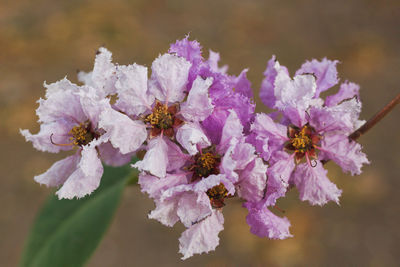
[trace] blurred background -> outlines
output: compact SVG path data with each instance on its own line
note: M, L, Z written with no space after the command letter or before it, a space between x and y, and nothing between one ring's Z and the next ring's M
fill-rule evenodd
M400 2L396 0L284 1L280 0L248 1L209 0L205 1L149 0L82 1L22 0L14 1L0 0L0 144L4 153L0 154L1 177L0 182L0 266L16 266L26 238L35 216L45 199L52 191L34 182L32 177L43 172L64 155L54 155L36 151L18 133L19 128L27 128L36 133L39 128L35 112L37 99L44 96L43 81L54 82L66 76L75 82L77 69L88 71L92 68L97 47L104 45L113 52L114 61L123 64L135 62L149 66L154 58L167 51L169 44L189 33L203 45L204 56L208 57L208 49L221 52L222 64L228 64L230 74L239 74L242 68L250 68L249 77L257 93L267 61L273 53L293 73L307 59L326 57L342 61L338 68L341 80L349 80L360 84L363 104L362 119L368 119L400 91ZM196 266L392 266L400 265L400 193L400 154L399 123L400 107L397 108L367 134L359 139L372 164L363 168L363 174L357 177L344 174L332 163L327 164L329 177L342 189L341 206L330 204L322 208L309 206L299 201L297 191L293 189L279 205L292 224L291 231L295 238L282 241L264 239L251 235L245 220L246 212L239 203L231 200L224 209L225 229L220 235L221 241L215 252L181 261L178 252L178 239L184 227L167 228L155 221L147 219L147 214L153 207L153 203L134 186L126 189L114 220L105 238L89 262L87 266L175 266L179 265ZM267 111L256 98L257 111Z

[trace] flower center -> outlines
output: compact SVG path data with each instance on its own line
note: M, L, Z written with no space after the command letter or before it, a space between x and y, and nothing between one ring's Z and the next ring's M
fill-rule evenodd
M227 196L228 198L228 192L223 183L220 183L220 184L209 189L208 189L206 193L210 199L211 205L215 208L222 208L225 204L224 205L224 200Z
M69 131L69 135L71 135L70 140L71 140L73 145L77 146L81 146L86 145L96 138L96 134L92 133L90 129L90 123L88 122L84 122L86 123L81 123L77 126L75 126Z
M316 158L316 153L315 148L320 142L321 136L317 134L314 128L307 124L300 128L293 126L288 126L288 136L290 140L286 143L285 148L295 153L296 161L298 162L306 155Z
M189 167L189 170L191 170L194 172L193 176L193 180L195 180L198 178L203 178L207 177L212 174L218 174L219 172L218 166L220 162L220 160L219 156L217 156L210 152L205 152L207 153L199 153L194 157L194 161L195 161L193 165Z
M172 127L174 121L174 117L168 109L168 107L159 102L158 101L153 109L153 113L152 113L146 117L146 122L150 123L153 127L157 127L159 129L165 130Z

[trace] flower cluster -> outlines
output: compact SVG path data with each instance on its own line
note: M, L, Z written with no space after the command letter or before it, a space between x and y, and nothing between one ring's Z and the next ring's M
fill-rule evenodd
M39 150L56 153L62 150L75 150L74 154L53 164L49 170L34 178L39 183L59 188L56 193L60 199L81 198L93 192L99 185L103 171L102 163L114 166L126 165L136 153L144 156L132 166L140 170L139 186L154 200L156 207L148 216L167 226L172 226L179 221L186 227L179 240L183 260L195 254L214 250L219 242L218 234L223 228L223 207L234 197L241 199L248 212L246 220L253 234L274 239L284 239L290 236L288 219L277 216L269 209L295 185L300 193L300 199L309 201L313 205L322 205L331 200L338 203L341 192L327 177L323 164L326 160L333 160L345 171L355 174L361 173L361 166L368 162L359 144L348 139L348 135L364 122L358 120L361 107L358 84L343 82L338 93L322 99L320 94L338 83L336 67L337 61L315 60L303 64L292 80L287 70L273 58L269 61L259 96L264 104L276 111L270 114L255 114L252 89L244 69L238 76L227 75L227 66L219 67L219 54L210 50L208 59L203 58L200 43L186 38L171 45L169 50L153 61L150 76L147 67L135 64L125 66L112 63L111 52L102 47L98 50L92 72L77 74L82 85L75 85L66 79L47 85L45 99L40 99L37 112L41 129L36 135L21 129L21 134Z

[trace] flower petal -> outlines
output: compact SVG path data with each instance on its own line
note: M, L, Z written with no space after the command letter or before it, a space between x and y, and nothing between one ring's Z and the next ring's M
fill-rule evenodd
M164 139L160 136L155 138L154 138L149 141L147 151L143 160L135 163L135 164L131 166L137 168L141 171L145 171L162 178L165 177L168 164L169 160L168 159L168 147Z
M136 121L131 119L127 116L109 107L102 111L100 116L99 127L103 129L110 134L110 141L113 146L121 151L121 153L126 154L131 152L135 152L143 143L147 138L147 133L146 126L140 121Z
M103 172L103 167L99 158L95 147L91 145L88 145L83 147L81 154L81 159L78 165L76 170L71 174L64 184L56 193L60 199L66 198L67 199L71 199L75 197L80 198L92 193L96 189L98 188Z
M117 90L118 95L118 99L115 104L118 109L129 115L137 115L141 114L147 110L151 110L151 107L154 101L154 96L148 93L148 88L147 84L148 80L147 71L147 67L135 64L125 66L118 66L118 79L115 85Z
M330 159L336 162L345 172L348 171L353 175L357 175L361 174L361 168L363 164L370 164L365 154L360 150L362 149L361 145L354 141L349 140L348 136L342 135L332 135L330 136L326 136L322 141L322 147L323 151L321 151L320 157L324 159Z
M177 214L181 222L186 226L184 227L189 227L203 219L208 216L212 213L212 209L209 198L206 193L203 192L199 193L187 192L181 195L178 203Z
M311 61L306 61L296 73L296 75L302 74L306 74L311 73L315 75L317 79L316 81L317 85L317 88L314 96L319 97L320 93L332 87L338 83L336 64L340 61L335 60L333 61L324 58L320 61L314 59Z
M80 157L79 152L73 155L61 160L56 162L44 173L40 175L34 177L34 180L39 183L45 185L49 187L56 187L62 185L71 174L76 170Z
M134 153L122 154L120 150L118 148L114 148L110 142L107 142L102 144L97 147L98 148L101 160L106 164L115 167L124 165L130 162L132 157Z
M162 101L166 101L170 103L182 101L185 97L186 85L188 81L188 76L191 63L185 59L174 55L169 54L165 54L160 56L153 62L152 67L152 74L150 82L150 91L157 99Z
M229 110L229 115L227 118L222 130L221 140L217 148L219 153L222 154L227 150L230 145L233 138L235 138L239 141L243 136L243 126L240 121L235 111L233 110Z
M260 158L256 158L244 169L239 176L239 182L237 186L237 191L239 196L247 201L251 201L255 202L259 201L263 198L264 194L264 189L266 188L267 174L266 176L267 171L267 167Z
M187 150L190 155L194 155L198 152L197 148L197 144L198 145L203 148L211 145L211 144L207 137L199 125L195 123L186 123L179 128L176 134L176 138L179 143L183 148Z
M311 205L319 205L321 206L325 204L329 201L333 201L339 204L339 198L342 191L337 188L336 185L331 182L326 175L327 171L323 167L321 162L317 161L316 167L311 167L308 163L298 164L293 176L293 180L299 191L300 195L300 199L304 201L308 200Z
M219 239L218 235L223 229L224 218L221 212L217 210L213 210L212 214L208 217L200 222L192 226L182 233L182 235L179 239L180 244L179 246L180 252L183 256L182 259L186 259L190 257L195 254L200 254L204 252L208 253L210 251L215 250L219 243Z
M189 121L202 121L206 119L213 111L213 106L210 99L208 95L208 89L212 83L212 78L208 78L204 81L199 75L193 83L192 88L189 93L187 100L181 104L181 108L180 112L185 119Z
M289 220L285 217L281 218L272 213L264 204L263 201L255 203L253 202L247 202L242 205L247 208L249 212L246 217L246 221L250 227L250 232L260 237L267 237L271 239L285 239L292 236L289 231L290 224Z
M360 89L359 85L355 84L356 83L349 82L345 81L347 82L341 84L340 89L335 95L327 96L325 101L325 105L329 107L329 106L333 106L336 105L345 100L350 99L354 97L358 97L356 98L359 99L359 89Z

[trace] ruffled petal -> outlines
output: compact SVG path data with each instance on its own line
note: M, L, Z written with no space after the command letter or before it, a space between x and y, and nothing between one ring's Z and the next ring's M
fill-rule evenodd
M183 148L187 150L190 155L194 155L198 152L197 145L198 145L202 148L210 146L211 144L207 137L199 125L194 123L186 123L179 128L176 134L176 138L179 143Z
M162 137L157 137L150 140L148 144L147 151L145 155L143 160L135 163L132 167L137 168L141 171L145 171L150 173L158 177L165 177L167 168L169 162L168 157L168 147L165 141Z
M115 93L115 83L117 79L116 72L116 66L112 62L112 53L104 47L100 47L96 55L93 71L89 73L81 72L78 73L78 80L96 89L96 93L101 97L105 97Z
M80 198L92 193L96 189L98 188L103 172L103 167L99 158L95 147L91 145L83 147L81 154L81 159L78 165L76 170L70 175L63 185L56 193L60 199L66 198L67 199L71 199L75 197Z
M120 150L116 148L114 148L110 142L109 142L102 144L97 147L98 148L101 160L106 164L115 167L124 165L130 162L132 157L135 154L133 153L122 154Z
M46 99L38 99L39 106L36 112L39 118L39 122L53 122L59 120L64 120L73 121L77 123L84 122L87 118L83 110L79 97L76 93L80 91L80 87L72 83L65 78L64 79L48 85L44 84L46 88Z
M336 60L332 61L324 58L320 61L314 59L311 61L306 61L296 73L296 75L305 74L312 74L316 76L316 80L317 86L315 94L315 97L319 97L320 93L332 87L337 84L339 80L337 76L337 72L336 65L340 62Z
M186 174L181 173L173 174L167 174L165 178L160 178L144 173L140 173L138 183L141 187L141 191L147 193L152 198L160 198L163 192L171 188L173 188L179 185L186 184L187 182Z
M180 219L177 215L178 199L170 199L161 201L156 199L155 201L156 205L156 209L150 212L151 213L147 216L151 219L154 219L167 226L171 227Z
M251 87L251 82L247 79L247 75L248 69L244 69L239 75L239 76L234 79L234 84L235 92L243 95L249 98L253 98L253 91Z
M212 213L212 209L209 198L206 193L202 192L198 194L191 192L187 192L182 194L180 198L178 203L177 214L181 222L186 226L184 227L189 227L203 219L208 216Z
M310 105L315 94L316 90L316 84L315 79L313 75L296 75L292 80L286 71L279 71L275 79L275 83L274 94L276 98L276 108L283 110L288 106L297 108L302 110L306 110Z
M147 84L148 80L147 71L147 67L135 64L125 66L118 66L118 80L115 85L117 90L118 95L118 99L115 104L118 109L129 115L137 115L141 114L147 110L151 110L151 107L154 101L154 96L148 93L148 88Z
M348 136L342 135L333 135L331 136L326 136L322 141L322 149L320 157L324 159L330 159L337 163L345 172L348 171L353 175L357 175L361 174L361 167L365 164L369 164L367 157L361 150L362 146L354 141L349 140Z
M61 160L56 162L44 173L40 175L34 177L34 180L39 183L45 185L49 187L56 187L62 185L66 180L76 169L78 163L80 159L79 152L73 155Z
M190 257L195 254L207 253L210 251L215 250L219 243L219 239L218 235L223 229L224 218L221 212L217 210L213 210L212 214L208 217L200 222L192 226L182 233L182 235L179 239L180 244L179 247L179 252L183 255L182 259L186 259Z
M227 118L222 130L221 140L217 148L219 153L222 154L227 150L230 144L232 139L235 138L239 141L243 136L243 126L240 121L235 111L233 110L229 110L229 115Z
M267 167L260 158L256 158L243 170L239 176L239 182L236 188L239 196L247 201L251 201L255 202L259 201L263 198L264 194L264 189L266 188L267 172Z
M295 184L299 191L299 196L302 201L308 201L312 205L319 205L321 206L325 204L329 201L333 201L339 204L339 199L342 191L337 188L335 184L330 181L327 176L327 172L320 161L317 161L316 167L311 167L308 163L299 164L296 169L293 175L293 180Z
M178 171L180 168L184 166L187 161L191 158L191 156L185 153L183 153L180 147L168 139L166 139L166 141L168 148L168 155L169 163L167 167L167 171L170 172Z
M268 169L268 176L266 198L266 205L270 206L275 205L277 199L284 196L287 190L289 184L289 180L295 167L294 157L283 151L276 151L271 157L270 167Z
M250 227L250 232L260 237L267 237L271 239L285 239L292 236L289 231L289 228L291 225L289 221L286 217L282 218L279 217L274 214L264 205L263 201L255 203L253 202L247 202L242 205L247 208L249 212L246 217L246 221Z
M261 100L264 104L270 108L274 108L275 106L276 99L274 89L274 85L275 79L278 73L278 70L281 68L278 62L276 62L276 58L274 54L271 59L268 61L266 70L264 72L264 78L262 82L259 95Z
M103 129L110 134L110 141L113 146L121 151L121 153L126 154L131 152L135 152L143 143L147 138L147 133L146 126L140 121L136 121L129 118L128 116L116 111L110 107L103 110L100 116L99 127Z
M158 100L162 101L166 101L170 103L176 102L180 102L185 98L186 85L188 81L188 76L191 63L185 59L174 55L169 54L165 54L160 56L153 62L152 67L152 73L151 80L149 86L150 91Z
M172 43L168 52L170 53L174 53L179 56L184 58L189 61L192 65L189 72L189 76L188 80L187 89L191 90L190 89L194 80L195 80L198 73L201 65L203 62L203 58L201 54L201 50L202 48L199 42L195 41L197 40L191 41L189 40L189 36L187 36L181 40L177 40L173 45Z
M226 65L225 65L221 67L217 66L219 65L218 63L220 60L220 54L211 50L209 50L209 57L207 61L207 64L213 72L214 72L222 74L226 74L228 70L228 66Z
M38 150L43 151L54 153L57 153L62 150L71 150L74 146L60 146L55 144L67 144L71 143L70 136L68 135L69 131L77 124L75 122L61 119L55 122L42 124L41 123L39 132L36 134L31 134L29 130L20 130L21 135L23 135L27 142L32 142L33 146Z
M356 97L358 100L359 98L359 89L360 89L359 85L351 82L346 82L341 84L339 91L335 95L327 96L325 101L325 105L329 107L329 106L333 106L338 104L343 101L346 100Z
M208 89L212 83L212 78L208 78L205 80L198 76L194 82L192 88L189 93L187 100L181 104L181 108L180 112L185 119L189 121L202 121L206 119L213 111L214 106L212 105L211 100L208 95Z

